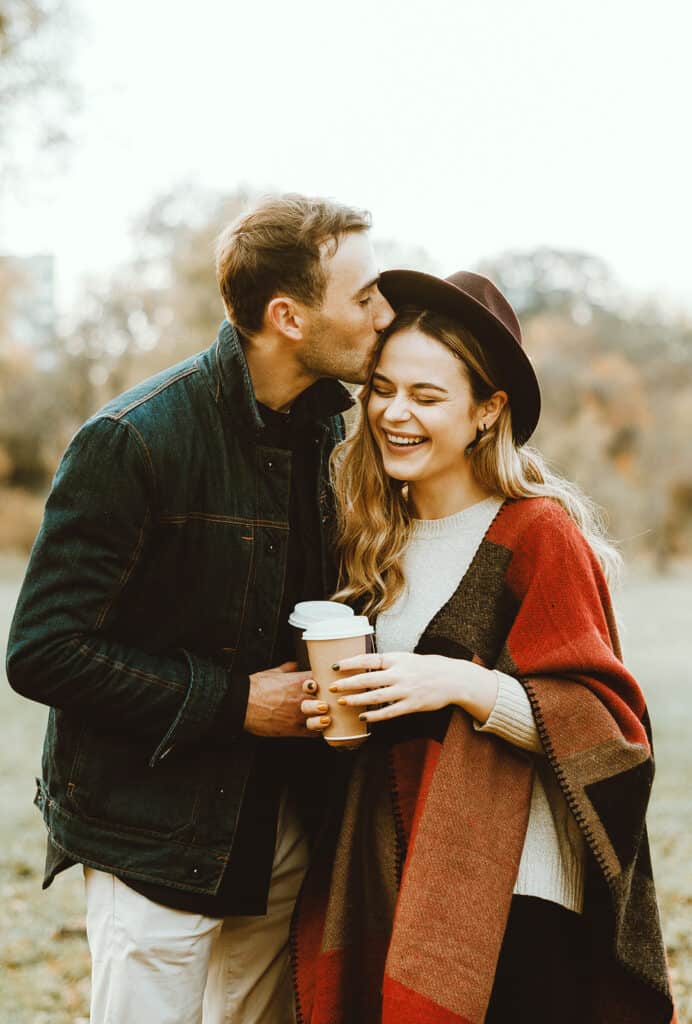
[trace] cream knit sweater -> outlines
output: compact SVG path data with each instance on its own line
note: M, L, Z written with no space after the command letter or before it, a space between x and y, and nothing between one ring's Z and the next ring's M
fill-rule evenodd
M527 695L517 679L496 671L499 686L496 703L485 723L473 722L478 731L491 732L508 742L537 755L527 832L514 892L555 902L575 912L582 912L583 900L585 851L583 838L545 759ZM414 520L411 541L405 553L403 564L406 587L393 606L378 616L376 624L377 649L381 652L413 651L431 618L453 594L502 503L500 499L489 498L451 516L435 520Z

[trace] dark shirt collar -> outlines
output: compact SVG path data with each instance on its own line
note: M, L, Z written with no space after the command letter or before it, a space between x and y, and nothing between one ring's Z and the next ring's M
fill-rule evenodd
M221 325L217 339L205 355L204 362L211 381L216 399L236 421L261 433L266 428L255 395L240 336L235 328L227 319ZM339 381L325 378L317 381L297 397L292 410L292 418L304 421L323 422L351 407L355 403L348 391Z

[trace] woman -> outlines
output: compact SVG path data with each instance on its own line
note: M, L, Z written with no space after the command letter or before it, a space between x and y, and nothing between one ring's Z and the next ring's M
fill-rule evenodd
M355 604L375 621L378 653L342 662L338 669L358 672L334 687L375 728L356 758L339 826L324 841L296 911L294 950L298 1019L318 1024L371 1021L488 1024L669 1022L673 1013L648 854L644 817L653 771L646 708L638 686L622 664L605 577L617 568L618 556L605 538L591 505L567 482L548 472L538 453L524 446L539 420L540 394L514 311L490 280L465 272L445 280L399 270L382 275L380 288L398 314L380 341L371 378L361 393L362 419L335 456L335 488L339 505L342 587L336 597ZM312 683L303 706L311 729L325 728L329 719Z

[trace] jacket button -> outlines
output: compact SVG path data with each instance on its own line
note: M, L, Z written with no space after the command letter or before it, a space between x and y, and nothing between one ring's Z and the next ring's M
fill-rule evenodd
M273 461L269 460L265 463L265 468L270 472L273 468Z
M194 866L190 868L190 874L193 878L197 878L200 874L200 870L198 866Z
M224 788L220 788L218 791L218 796L220 797L224 797L225 793L225 789Z
M270 543L267 547L267 551L273 554L276 550L276 546L272 543Z
M264 629L261 625L257 625L256 630L257 634L261 636L264 635Z

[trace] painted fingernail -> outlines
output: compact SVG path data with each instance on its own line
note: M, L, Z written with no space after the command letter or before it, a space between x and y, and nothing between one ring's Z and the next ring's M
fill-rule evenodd
M306 689L310 692L315 692L317 689L317 683L311 680L306 682Z
M347 703L346 699L345 697L341 697L337 699L337 703L340 705L346 705Z
M367 714L361 714L358 716L360 721L367 721Z
M331 666L331 667L333 671L339 671L339 663L336 663Z
M326 704L321 704L319 705L318 706L318 713L325 713L329 711L329 706Z
M334 693L338 692L339 688L337 685L332 685L328 688L330 692Z
M325 726L330 724L330 720L329 716L325 716L320 718L320 724Z

